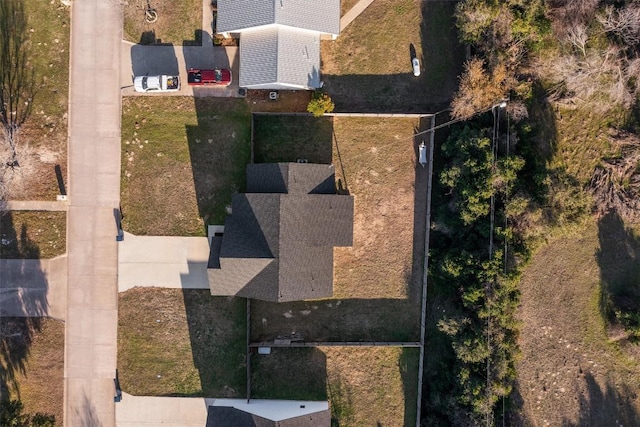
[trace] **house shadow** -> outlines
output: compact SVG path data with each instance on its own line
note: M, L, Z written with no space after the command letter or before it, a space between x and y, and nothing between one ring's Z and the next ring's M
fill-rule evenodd
M601 288L600 303L601 313L606 321L615 324L621 320L616 318L616 312L629 319L622 321L637 330L640 326L640 321L638 314L640 307L640 239L634 231L624 225L624 220L614 210L598 220L599 249L595 255L600 269Z
M40 251L37 245L29 238L27 226L23 223L18 231L15 226L12 212L0 212L0 399L20 398L18 378L27 374L27 362L35 335L42 330L42 317L48 316L49 304L47 299L48 283L39 259Z
M323 74L324 89L332 98L335 104L335 110L341 112L352 112L419 113L439 111L448 106L458 86L458 77L462 71L465 58L465 50L458 40L454 18L455 2L440 2L422 1L421 6L421 16L420 33L422 52L417 51L416 47L412 44L408 46L409 54L401 66L404 71L400 73L380 75L368 74L337 75ZM412 57L418 57L421 65L421 75L417 77L413 75L411 61ZM404 50L408 47L398 47Z
M201 45L193 43L189 44L186 40L183 44L183 52L185 60L186 69L194 68L195 69L216 69L214 68L228 69L232 70L233 68L230 62L225 49L221 47L213 46L211 42ZM210 37L207 33L197 29L196 34L196 39Z
M155 43L151 45L147 44L136 44L131 47L132 79L136 76L153 75L179 75L179 71L178 61L172 44ZM155 34L142 33L141 42L144 37L155 37Z

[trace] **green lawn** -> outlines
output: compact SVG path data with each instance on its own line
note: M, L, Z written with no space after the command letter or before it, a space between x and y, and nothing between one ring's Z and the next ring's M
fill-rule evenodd
M246 300L223 297L212 297L208 290L188 290L149 288L135 288L119 295L118 350L118 367L121 386L124 391L135 395L168 395L222 397L243 397L246 393Z
M145 235L171 235L204 236L206 224L223 224L232 194L243 189L245 180L245 168L250 156L250 116L244 100L176 97L140 97L123 99L121 199L124 229L134 234Z
M294 162L300 159L305 159L312 163L331 163L332 159L331 149L332 145L333 119L324 117L318 118L307 116L263 115L254 115L254 161L258 163L281 162Z
M66 212L36 211L11 211L0 214L0 238L4 242L0 246L0 258L9 259L38 259L51 258L66 253Z

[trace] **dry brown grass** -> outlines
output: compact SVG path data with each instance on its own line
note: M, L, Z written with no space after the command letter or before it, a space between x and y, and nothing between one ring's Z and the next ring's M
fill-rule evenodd
M459 44L454 26L453 15L455 2L441 2L414 0L376 0L363 11L354 21L349 24L335 41L323 41L321 48L321 64L322 78L325 83L324 90L331 95L338 111L374 111L378 112L407 111L432 112L449 102L457 86L457 76L461 70L464 54ZM422 75L416 78L412 72L411 63L412 53L421 60ZM352 3L343 2L343 14Z
M273 349L271 355L253 355L252 397L292 399L329 400L333 418L339 426L415 426L418 358L418 349L382 348L356 348L320 347L315 349L285 348ZM301 378L300 372L306 373Z
M245 300L211 296L208 290L191 290L148 288L135 288L119 295L118 364L121 386L124 391L136 395L173 395L219 397L240 397L245 395L246 359L246 305Z
M125 40L135 43L149 44L158 43L178 45L200 45L201 39L196 40L196 31L202 30L202 0L183 0L179 1L161 0L149 0L149 5L157 11L158 17L156 23L147 23L144 18L148 0L129 0L125 3L124 12L124 35Z
M333 163L336 169L336 180L355 197L354 228L354 245L349 248L335 248L334 253L334 297L329 300L275 304L257 301L252 304L252 340L270 339L275 336L299 332L308 340L340 341L344 340L415 341L419 330L422 246L423 231L415 231L414 220L419 224L424 222L424 205L415 205L415 151L412 135L421 125L418 119L340 118L333 119L334 140L333 147ZM309 153L309 143L304 135L294 138L295 132L286 132L283 127L282 144L273 148L279 153L289 153L290 158L264 154L266 158L277 158L281 161L296 161L296 149L290 149L300 142ZM330 144L330 139L319 138L315 144ZM291 130L290 118L285 119L286 129Z
M278 92L278 99L275 101L269 99L269 90L248 90L246 99L249 107L252 112L307 112L307 106L311 98L313 92L309 91L296 91L284 90Z
M29 29L29 55L28 66L34 70L35 92L31 106L32 112L19 131L19 144L18 148L20 167L6 172L4 178L9 181L7 199L16 200L54 200L59 191L54 166L60 165L62 176L66 178L68 81L69 35L70 12L58 2L44 2L37 0L28 0L24 3ZM1 156L5 147L1 148Z
M600 277L605 266L599 265L595 256L600 246L597 227L593 223L577 235L554 239L537 251L525 272L521 285L522 299L519 317L523 323L519 343L523 354L517 366L519 392L523 401L521 416L533 425L614 425L614 419L625 425L636 425L640 420L640 398L638 352L629 351L619 343L609 339L600 306Z
M0 258L9 259L21 258L26 259L38 259L51 258L66 253L66 212L34 211L14 211L10 212L0 213L0 238L3 242L0 246Z
M32 414L39 412L54 415L56 419L56 425L63 426L64 388L64 322L45 318L40 321L40 330L34 332L28 356L25 365L25 371L17 374L18 390L14 389L10 391L10 398L22 400L24 406L24 413Z

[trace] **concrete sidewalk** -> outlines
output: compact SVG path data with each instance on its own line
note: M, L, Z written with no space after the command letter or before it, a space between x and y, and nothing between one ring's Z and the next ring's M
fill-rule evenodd
M209 257L210 246L206 237L148 236L137 236L125 232L123 240L118 243L118 291L122 292L134 287L139 286L196 289L209 289L207 274L207 265Z
M353 6L340 20L340 30L341 32L358 16L375 0L361 0Z
M68 201L0 201L0 211L8 210L15 211L29 210L52 211L68 211Z
M51 317L64 320L66 316L67 280L67 259L64 255L52 259L32 260L10 259L0 259L0 316L27 317Z

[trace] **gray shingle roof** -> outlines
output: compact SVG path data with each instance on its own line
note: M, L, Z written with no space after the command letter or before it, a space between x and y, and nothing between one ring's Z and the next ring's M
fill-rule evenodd
M279 421L273 421L243 411L232 407L214 406L209 406L206 427L329 427L331 423L331 416L329 410L322 411L310 414Z
M240 39L240 62L239 83L241 87L270 89L278 89L284 86L303 88L317 88L320 84L320 42L318 34L293 28L273 26L243 33Z
M218 0L217 32L237 32L247 29L272 24L276 24L320 32L339 35L340 29L340 0Z
M335 194L335 170L333 165L301 163L264 163L260 164L249 164L246 169L247 181L247 193L273 193L306 194Z
M233 295L279 302L328 297L332 295L333 285L333 246L351 246L353 241L353 197L335 194L335 180L333 169L326 165L281 163L276 164L248 165L247 170L247 189L262 192L234 195L232 203L232 215L227 218L218 260L212 250L208 273L212 295Z

